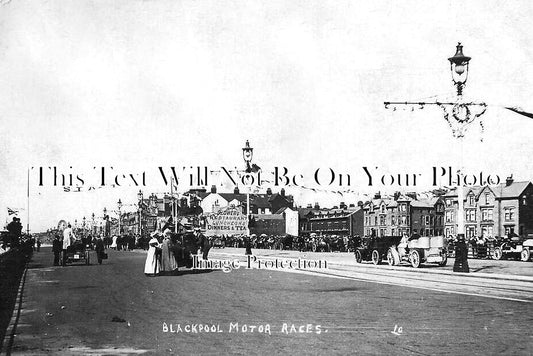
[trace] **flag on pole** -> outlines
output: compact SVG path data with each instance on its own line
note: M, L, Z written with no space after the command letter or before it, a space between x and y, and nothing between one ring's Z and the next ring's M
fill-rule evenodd
M16 209L12 209L8 207L7 206L8 215L11 216L9 215L14 215L18 214L18 211L20 211Z

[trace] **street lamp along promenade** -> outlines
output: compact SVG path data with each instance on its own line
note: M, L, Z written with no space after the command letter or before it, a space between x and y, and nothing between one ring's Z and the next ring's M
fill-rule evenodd
M432 102L384 102L386 110L391 107L395 110L397 105L402 105L411 106L412 109L416 108L423 109L425 105L437 105L443 109L445 119L452 130L453 136L459 140L460 158L460 162L457 176L458 180L457 184L458 204L457 229L457 238L460 240L464 239L465 228L464 223L464 198L463 185L464 181L463 174L463 139L468 125L472 123L479 117L485 113L487 107L486 103L463 102L463 89L468 78L469 64L471 57L463 55L463 47L459 41L457 46L455 55L449 58L452 81L456 87L457 93L455 101L445 102L436 101ZM480 126L483 133L483 124L480 119Z
M246 171L245 169L246 174L251 174L252 172L251 162L253 157L253 149L250 145L248 140L246 140L245 147L242 148L243 156L246 166ZM246 213L247 218L249 223L250 217L250 195L249 188L248 186L247 192ZM247 231L248 237L250 234L249 227L248 229L247 227Z
M118 236L121 236L121 213L122 203L120 198L117 203L118 209Z
M138 201L138 231L136 243L138 242L138 238L142 236L142 211L143 195L142 190L139 190L138 195L137 193Z
M107 234L107 210L104 206L103 211L103 235L104 237L108 237Z

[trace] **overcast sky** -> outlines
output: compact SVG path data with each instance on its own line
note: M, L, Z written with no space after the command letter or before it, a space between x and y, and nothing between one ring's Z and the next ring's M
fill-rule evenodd
M317 167L333 167L336 172L353 173L352 187L321 187L368 192L387 189L366 185L361 166L378 167L382 173L423 173L427 178L411 190L425 190L433 166L458 165L459 150L441 110L435 107L421 110L384 110L383 101L454 97L448 60L454 53L458 40L464 44L464 53L472 58L464 99L487 103L483 136L477 122L471 126L465 141L463 163L467 172L499 174L502 178L511 173L519 180L533 180L533 120L502 109L501 105L520 106L531 111L533 67L533 2L523 1L219 1L38 1L2 0L0 7L0 219L4 223L8 207L25 209L27 167L54 166L89 177L93 166L110 166L127 173L146 171L156 176L158 165L243 167L242 148L247 138L254 148L254 161L266 171L275 166L287 166L291 172L304 174L308 180ZM33 231L56 225L59 219L71 220L100 213L103 207L114 208L118 199L134 204L137 187L107 188L68 194L48 183L38 188L38 177L32 170L30 188L30 219ZM301 205L316 201L352 203L361 197L355 194L315 193L305 188L290 189ZM170 190L154 179L143 189L145 194ZM21 211L22 222L26 227L26 211Z

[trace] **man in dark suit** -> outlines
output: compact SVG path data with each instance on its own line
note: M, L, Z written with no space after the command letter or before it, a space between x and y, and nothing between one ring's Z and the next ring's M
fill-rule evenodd
M98 263L101 264L102 264L103 257L105 253L105 248L104 243L102 237L98 237L97 239L96 237L95 250L97 255Z
M56 234L53 241L52 250L54 254L54 266L58 266L59 264L60 254L62 251L62 243L60 239L58 234Z
M209 239L204 235L201 233L200 229L195 229L195 233L197 240L199 243L202 253L202 257L204 260L208 260L208 253L211 247Z

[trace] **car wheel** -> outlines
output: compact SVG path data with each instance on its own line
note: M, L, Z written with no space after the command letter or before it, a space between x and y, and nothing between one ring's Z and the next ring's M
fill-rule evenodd
M496 247L494 250L494 258L497 260L501 260L503 257L503 252L501 248L502 247Z
M417 268L421 267L420 266L420 255L418 251L414 250L413 252L412 250L409 257L412 267Z
M447 262L447 255L445 252L443 255L443 259L439 264L440 267L442 267L446 266Z
M372 256L372 261L374 265L378 265L381 261L381 257L379 251L377 250L373 250L372 253L371 258Z
M387 261L390 266L394 266L399 264L399 257L397 253L393 248L389 248L388 252L387 253Z
M355 259L357 263L362 263L362 256L360 251L358 250L356 250L355 253Z
M527 248L523 248L523 250L521 252L521 259L522 261L527 262L530 258L530 250Z

